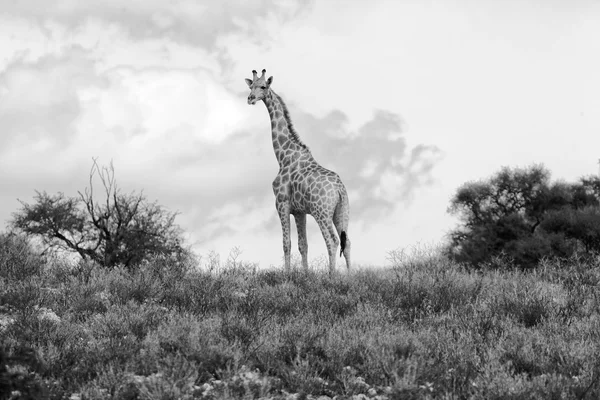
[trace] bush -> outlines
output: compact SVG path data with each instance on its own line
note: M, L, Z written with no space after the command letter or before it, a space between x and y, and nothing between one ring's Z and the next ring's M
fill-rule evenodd
M576 243L581 244L583 250L588 253L593 252L600 253L600 207L588 207L578 209L564 209L552 212L548 216L543 222L541 226L545 231L555 233L562 233L568 239Z
M40 239L48 251L75 253L85 260L90 260L107 267L123 266L127 268L131 268L156 257L168 257L185 263L192 258L190 251L183 246L182 230L174 222L177 214L169 212L155 202L149 202L142 193L123 194L117 186L112 165L108 168L100 168L94 160L90 175L90 187L76 197L68 197L61 193L54 195L36 192L35 203L29 204L22 202L22 208L13 215L12 227L28 235ZM97 173L103 186L104 201L97 201L93 189L93 178Z
M600 178L582 178L576 183L550 182L550 173L542 166L535 165L527 168L504 168L486 180L466 183L459 188L451 201L449 212L458 216L462 221L460 226L449 234L450 241L446 253L456 261L478 268L484 265L493 266L492 260L500 256L510 258L516 267L531 269L535 267L542 258L568 257L580 247L587 252L600 251L600 191Z
M36 253L26 237L12 233L0 233L0 278L12 281L21 281L40 274L43 268L43 258L37 253Z

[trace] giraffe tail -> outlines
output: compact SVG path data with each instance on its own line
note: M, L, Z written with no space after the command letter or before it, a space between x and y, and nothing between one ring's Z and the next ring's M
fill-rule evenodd
M340 240L340 257L345 254L343 252L349 250L350 243L347 232L348 228L349 216L349 205L348 196L345 188L342 184L339 189L340 201L337 206L336 211L334 215L334 222L338 231L339 236ZM346 258L348 258L350 254L346 254Z
M340 252L340 257L342 256L346 245L347 236L345 231L342 231L340 235L340 245L341 249Z

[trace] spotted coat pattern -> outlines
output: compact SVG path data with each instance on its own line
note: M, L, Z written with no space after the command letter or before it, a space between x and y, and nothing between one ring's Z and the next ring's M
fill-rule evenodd
M282 226L285 269L290 269L290 214L294 216L298 232L298 243L304 269L308 267L307 257L308 247L306 233L306 215L312 215L318 224L328 249L330 274L335 271L337 247L342 239L342 250L348 270L350 266L350 240L348 236L349 206L347 191L338 174L323 167L314 159L309 149L300 139L293 126L285 103L270 87L272 77L265 81L264 74L259 78L254 70L254 80L246 80L251 90L247 103L254 104L261 99L266 106L270 117L274 152L280 168L272 184L276 207Z

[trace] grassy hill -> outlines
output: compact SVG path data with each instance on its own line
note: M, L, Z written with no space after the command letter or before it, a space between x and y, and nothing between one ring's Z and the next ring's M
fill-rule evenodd
M576 260L545 262L533 273L491 270L472 273L434 253L408 257L396 252L390 268L357 270L330 278L324 271L256 271L237 263L210 273L158 259L131 272L122 269L106 270L84 261L73 267L57 261L45 262L21 242L5 240L0 247L0 398L141 399L302 398L335 397L340 398L415 399L599 398L600 394L600 261Z

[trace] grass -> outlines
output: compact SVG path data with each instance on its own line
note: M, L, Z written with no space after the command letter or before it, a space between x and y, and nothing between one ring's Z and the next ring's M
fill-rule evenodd
M84 261L73 267L59 261L45 262L18 238L0 240L0 399L139 399L304 398L445 399L592 399L600 397L600 260L545 261L532 273L504 270L468 271L433 252L408 257L401 253L392 254L390 268L357 270L332 277L320 271L256 270L236 261L208 272L158 259L131 272L122 269L106 270Z

